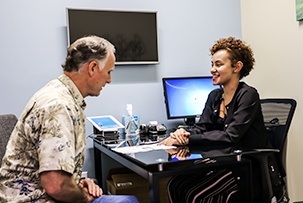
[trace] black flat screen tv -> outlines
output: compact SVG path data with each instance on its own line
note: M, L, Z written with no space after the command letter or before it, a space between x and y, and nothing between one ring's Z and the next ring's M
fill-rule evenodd
M213 90L220 87L213 85L212 76L198 76L196 77L176 77L162 78L166 111L168 119L175 119L182 118L185 120L185 124L190 125L195 124L195 119L201 115L205 105L209 93Z
M105 38L115 45L116 51L116 64L155 64L159 63L158 50L158 42L157 19L157 12L152 12L126 11L104 10L80 9L66 8L67 18L67 24L68 46L77 39L84 36L93 34Z

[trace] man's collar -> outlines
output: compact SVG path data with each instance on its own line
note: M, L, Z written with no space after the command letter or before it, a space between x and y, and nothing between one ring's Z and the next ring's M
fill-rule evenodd
M86 104L82 95L77 87L74 83L67 75L63 74L59 76L58 79L67 87L74 98L77 104L84 110L86 106Z

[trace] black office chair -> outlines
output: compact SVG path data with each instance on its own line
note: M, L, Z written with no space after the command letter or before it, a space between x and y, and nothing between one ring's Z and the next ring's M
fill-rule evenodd
M3 156L4 156L6 148L7 143L12 132L17 122L17 118L15 115L11 114L2 114L4 115L0 115L0 167L1 165Z
M287 139L286 139L295 110L296 106L296 102L294 99L274 98L269 99L261 99L261 105L265 123L270 141L274 150L268 149L269 150L264 149L259 151L263 152L257 157L261 164L262 178L262 187L263 195L262 193L263 203L270 202L274 196L271 173L271 166L268 165L268 160L270 156L276 159L278 169L282 178L286 179L285 163ZM287 202L287 193L284 197L284 202ZM285 192L287 191L285 185Z

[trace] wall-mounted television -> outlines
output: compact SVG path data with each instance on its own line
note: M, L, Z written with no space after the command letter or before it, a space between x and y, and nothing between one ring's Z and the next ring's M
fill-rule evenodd
M116 64L155 64L159 63L158 50L157 12L151 11L126 11L104 10L80 9L66 8L67 18L67 24L68 46L77 39L86 35L94 34L105 38L114 44L116 51Z
M175 119L182 118L185 120L185 124L190 125L194 124L196 118L200 116L204 108L209 93L213 90L220 87L213 85L212 76L197 76L195 77L176 77L162 78L166 111L168 119Z

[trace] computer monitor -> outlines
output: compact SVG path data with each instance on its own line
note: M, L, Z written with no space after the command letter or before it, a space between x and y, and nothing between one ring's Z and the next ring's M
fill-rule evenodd
M82 9L66 8L67 18L67 27L68 45L70 44L80 37L93 34L106 38L115 45L116 53L115 53L117 65L149 64L159 64L158 43L158 36L157 15L157 11L133 11L111 10Z
M162 78L166 111L168 119L174 119L183 118L186 125L192 125L195 123L195 119L200 116L204 108L209 93L214 89L219 88L219 86L214 86L212 80L212 76L200 76L196 77L178 77Z

